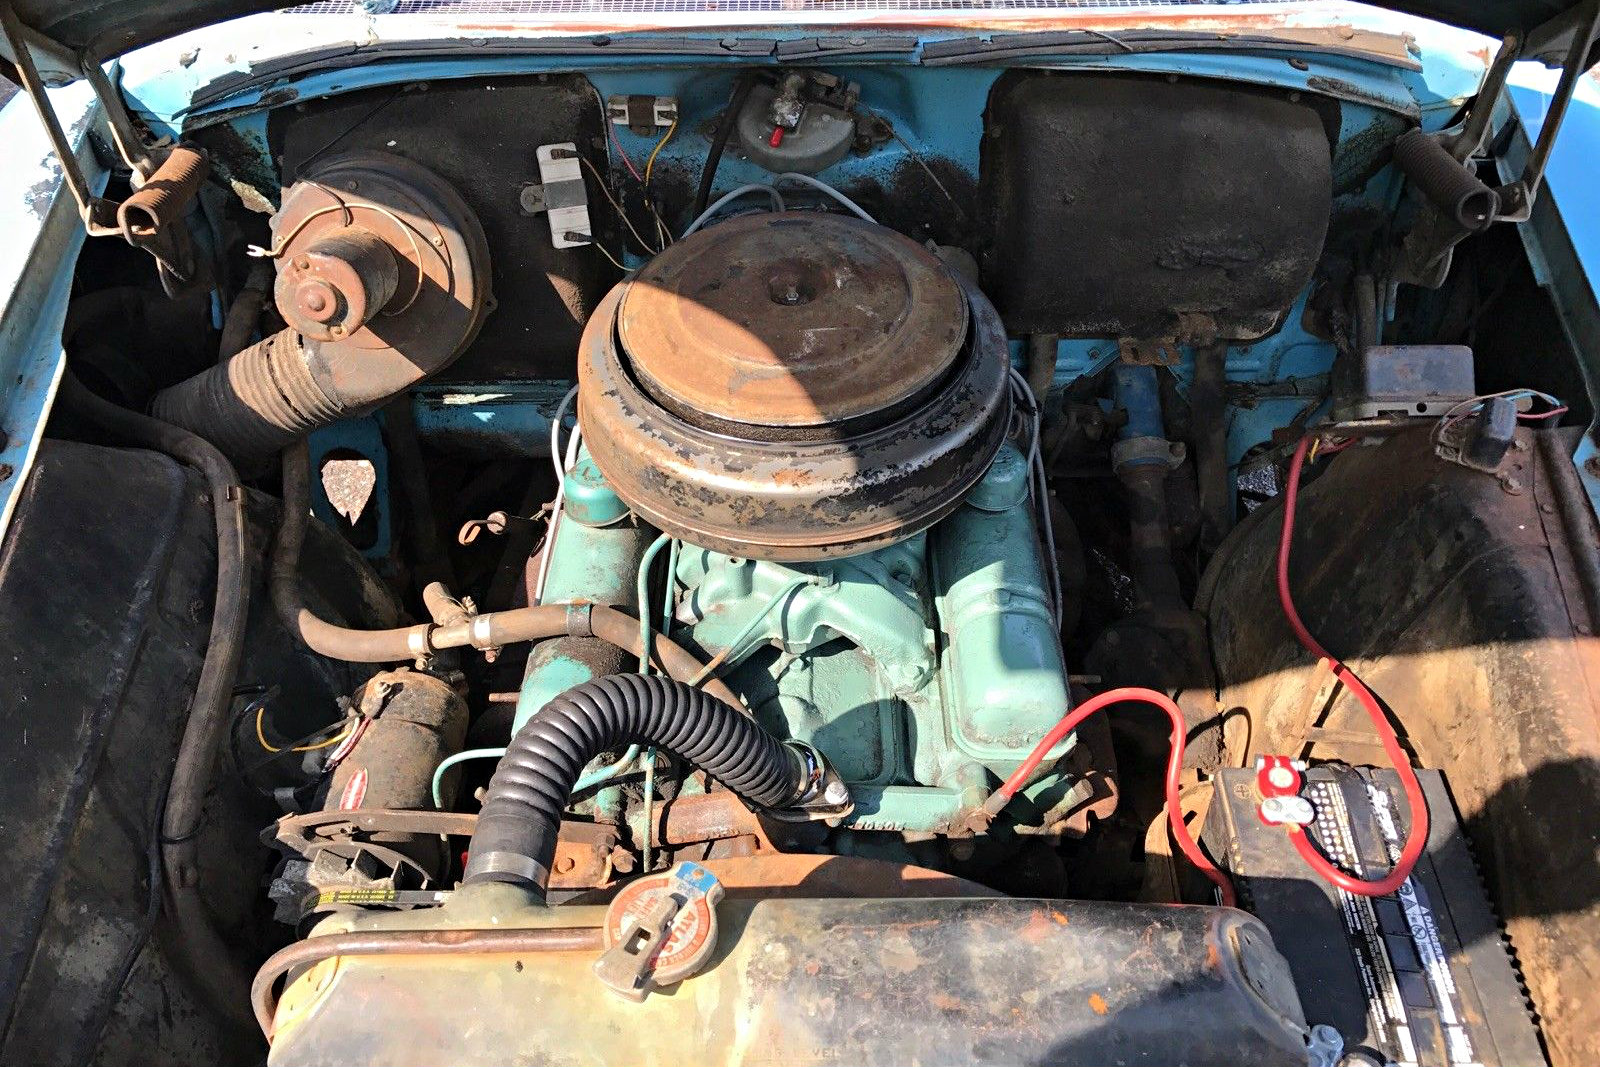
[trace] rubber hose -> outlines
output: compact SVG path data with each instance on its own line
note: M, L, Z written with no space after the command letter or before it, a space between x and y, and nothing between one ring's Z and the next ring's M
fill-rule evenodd
M619 647L636 658L642 655L638 620L608 606L592 605L577 613L564 604L538 605L483 615L442 626L427 624L381 630L365 630L343 627L323 620L308 608L300 591L298 566L309 519L309 447L300 440L284 450L282 460L283 514L271 561L269 585L274 606L284 627L312 650L327 657L349 662L394 663L453 647L496 647L564 635L593 636ZM687 682L700 676L704 664L666 636L657 633L652 641L654 661L671 677ZM739 700L721 680L705 679L702 687L715 698L738 708Z
M245 637L249 605L244 496L236 471L218 450L194 434L113 404L90 391L69 371L63 375L59 395L64 406L126 443L159 451L200 472L206 481L216 525L217 578L210 634L169 781L159 834L166 894L182 962L213 1006L230 1016L239 1016L237 996L249 979L228 948L198 890L197 839L206 798L224 733Z
M309 520L310 501L309 480L309 449L303 440L285 449L282 458L283 511L271 561L269 585L273 604L284 626L310 649L322 655L349 662L399 662L426 654L429 625L370 631L341 627L317 617L305 604L299 585L299 559Z
M316 429L370 406L371 398L363 395L354 402L330 395L314 377L301 336L287 328L237 352L222 363L156 394L150 412L157 418L192 431L214 444L238 464L254 465Z
M513 739L490 782L473 838L464 880L466 884L501 881L518 884L542 894L548 880L561 818L582 769L599 753L630 744L654 745L701 769L751 803L763 808L780 808L797 802L808 784L800 756L742 712L682 682L657 676L608 675L564 691L531 717Z
M1397 138L1394 147L1394 161L1423 193L1465 230L1472 233L1480 232L1492 224L1499 210L1499 195L1475 175L1472 170L1456 158L1435 138L1419 129L1413 129Z
M689 214L690 219L698 219L706 210L717 169L740 113L749 94L754 85L754 76L746 73L737 79L728 105L716 129L700 178L692 208Z

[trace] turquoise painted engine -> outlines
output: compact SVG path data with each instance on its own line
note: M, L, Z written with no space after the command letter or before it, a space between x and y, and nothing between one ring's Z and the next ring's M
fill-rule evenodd
M810 747L849 788L848 814L829 814L835 850L877 847L892 833L910 842L971 834L973 814L1070 707L1071 693L1060 644L1052 552L1042 515L1037 413L1030 390L1011 366L1005 331L988 299L936 252L881 226L826 213L745 215L692 235L656 256L600 303L579 346L576 432L564 458L561 503L537 592L543 602L582 601L624 605L697 655L770 733ZM1069 734L1004 813L1004 828L1037 836L1082 830L1070 820L1106 794L1080 737ZM599 674L645 667L590 639L566 636L533 649L516 713L517 728L560 692ZM600 822L639 821L636 795L614 783L639 755L625 751L596 761L577 802ZM692 779L668 787L694 791L706 783Z
M761 723L776 734L814 745L850 785L855 807L843 826L920 837L949 833L963 813L980 804L1070 706L1069 684L1055 629L1045 561L1031 503L1027 462L1018 449L1006 444L955 512L924 532L870 553L817 562L783 563L738 557L685 543L677 546L672 576L670 636L705 656ZM556 532L545 589L547 601L603 599L639 609L635 576L656 533L628 517L616 521L617 504L587 454L567 477L568 509ZM1078 738L1070 736L1050 754L1056 769L1039 777L1006 811L1020 833L1061 833L1067 818L1096 795L1088 753L1072 753ZM603 670L585 657L582 639L560 638L534 649L516 712L517 727L555 695ZM659 599L645 610L661 613Z

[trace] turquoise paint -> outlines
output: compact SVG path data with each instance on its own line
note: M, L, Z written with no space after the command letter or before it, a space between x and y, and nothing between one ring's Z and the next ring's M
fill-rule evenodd
M918 833L944 833L958 814L983 800L994 781L1012 771L1069 705L1066 676L1047 599L1021 455L1008 445L972 498L985 507L965 506L927 533L869 554L819 563L790 565L740 559L685 544L675 573L683 589L676 620L708 654L729 654L725 678L768 730L816 745L852 787L857 809L844 825L855 829ZM1030 829L1036 832L1083 799L1078 783L1047 772L1034 787L1041 798ZM1055 759L1071 748L1070 737L1051 753Z
M619 521L630 511L607 483L585 448L581 450L573 467L563 478L564 507L568 517L579 523L590 526L607 526Z
M1010 774L1038 741L1071 707L1066 670L1046 588L1047 582L1029 497L1016 495L1004 510L985 510L967 503L934 529L930 535L938 612L943 624L942 684L949 738L964 754L1001 778ZM1007 444L991 469L985 481L1016 481L1026 477L1026 460ZM1052 751L1051 759L1064 754L1074 742L1069 738Z

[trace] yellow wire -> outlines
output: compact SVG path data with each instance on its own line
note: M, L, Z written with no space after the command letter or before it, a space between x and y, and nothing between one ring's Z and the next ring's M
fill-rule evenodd
M648 157L644 172L643 185L647 190L651 180L653 164L657 156L665 145L670 141L674 134L678 124L678 120L675 116L665 134L658 142Z
M654 254L659 251L641 236L628 217L622 206L612 194L607 186L604 178L595 166L586 157L579 155L580 162L587 167L595 179L602 193L617 213L637 242L645 249L647 253Z
M281 752L282 748L273 746L267 741L264 731L264 714L267 707L263 703L257 710L255 721L255 731L258 742L265 751L275 754ZM344 730L330 739L311 745L295 746L289 750L293 752L308 752L330 747L343 741L349 736L352 726L347 726Z

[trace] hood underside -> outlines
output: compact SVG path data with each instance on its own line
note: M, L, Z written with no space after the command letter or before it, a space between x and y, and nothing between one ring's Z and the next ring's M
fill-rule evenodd
M103 60L180 33L241 16L294 6L279 0L41 0L12 0L11 6L22 23L52 43L74 53ZM1582 6L1584 0L1415 0L1411 2L1376 2L1374 6L1437 20L1498 37L1513 32L1523 36ZM1062 2L1063 9L1079 5ZM916 5L904 5L909 12Z

